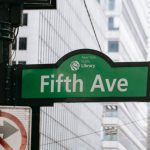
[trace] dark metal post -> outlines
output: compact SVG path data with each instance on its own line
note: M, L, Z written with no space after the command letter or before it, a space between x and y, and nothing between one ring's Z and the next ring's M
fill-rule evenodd
M32 127L31 131L32 129L31 140L32 144L31 145L31 150L40 150L40 107L36 106L38 107L32 107Z
M23 0L0 0L0 105L4 105L11 104L12 102L12 85L11 74L10 58L12 44L14 37L14 30L15 28L20 26L21 25L21 21L23 6Z
M13 29L14 29L11 24L10 19L10 12L9 8L7 4L0 4L0 104L4 104L9 103L11 94L10 93L10 82L9 71L6 69L9 68L9 57L11 49L11 47L13 36Z

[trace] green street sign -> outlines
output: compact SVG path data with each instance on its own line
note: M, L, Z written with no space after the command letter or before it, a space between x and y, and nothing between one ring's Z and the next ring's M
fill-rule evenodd
M149 67L148 63L144 62L136 63L115 63L109 58L105 55L97 51L93 50L86 49L82 49L70 53L61 58L56 64L44 65L34 65L18 66L18 74L19 80L18 85L18 89L19 96L17 101L20 106L22 102L26 104L37 105L46 105L50 103L57 102L91 102L120 101L139 101L148 100L149 95L148 90L148 77Z

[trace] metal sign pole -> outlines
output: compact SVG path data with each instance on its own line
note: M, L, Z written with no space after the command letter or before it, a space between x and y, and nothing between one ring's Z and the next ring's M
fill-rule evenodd
M9 57L11 49L11 47L13 36L13 29L12 25L10 21L10 15L9 6L6 4L0 4L0 104L8 103L10 99L11 94L10 93L10 80L9 75L11 75L7 72L9 72L7 68L9 68Z
M33 106L31 107L32 109L32 124L31 131L32 129L31 136L31 142L32 142L31 146L31 150L40 150L40 107L38 106ZM53 103L52 103L48 106L53 107Z
M12 42L13 44L14 34L15 28L20 26L21 25L21 21L23 6L23 1L21 0L14 0L13 2L8 0L0 0L0 104L2 105L11 104L12 102L12 78L11 80L12 72L12 68L10 65L11 53Z
M32 127L31 131L32 129L31 138L31 142L32 142L31 146L31 150L39 150L40 148L40 107L35 107L37 106L33 107L32 108Z

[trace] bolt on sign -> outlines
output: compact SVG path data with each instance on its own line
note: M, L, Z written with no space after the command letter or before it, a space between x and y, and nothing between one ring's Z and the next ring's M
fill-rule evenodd
M1 105L0 110L0 150L30 150L30 130L30 119L31 113L29 108L13 107L2 107Z
M148 89L149 86L148 81L149 64L145 62L127 63L115 63L109 58L105 55L97 51L93 50L86 49L82 49L70 53L61 58L56 64L44 65L28 65L24 66L20 64L17 69L18 84L17 99L17 104L22 105L47 105L53 102L98 102L113 101L117 102L124 101L122 102L131 101L139 101L148 100L149 96Z

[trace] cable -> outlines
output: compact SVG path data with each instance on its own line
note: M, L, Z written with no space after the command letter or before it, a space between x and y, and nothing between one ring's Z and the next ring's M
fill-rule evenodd
M14 39L13 40L12 43L16 42L16 40L19 32L19 27L18 28L15 28L15 30L14 30ZM9 60L12 59L13 62L15 59L16 58L16 50L14 50L13 54L9 58ZM12 59L13 55L14 55L14 58ZM14 55L15 54L15 55Z
M18 35L19 31L19 27L17 28L15 28L14 36L13 43L15 41ZM16 33L16 31L17 31L17 32Z
M102 53L102 49L100 44L98 40L98 37L97 37L95 29L90 15L86 2L86 0L84 0L84 4L89 18L92 28L94 32L95 37L99 47L99 48Z
M71 137L73 138L68 138L60 140L58 140L54 142L43 144L41 146L49 145L52 144L66 141L74 139L79 138L86 136L88 136L96 133L100 133L104 131L103 129L98 131L97 131L85 134L79 136ZM138 123L136 122L142 121L146 119L149 119L149 117L145 117L147 118L143 118L139 120L135 120L131 122L126 123L119 126L115 126L118 127L127 126L131 124Z
M16 50L14 52L12 56L14 55L14 58L11 60L14 61L16 57ZM15 55L14 55L15 54Z

